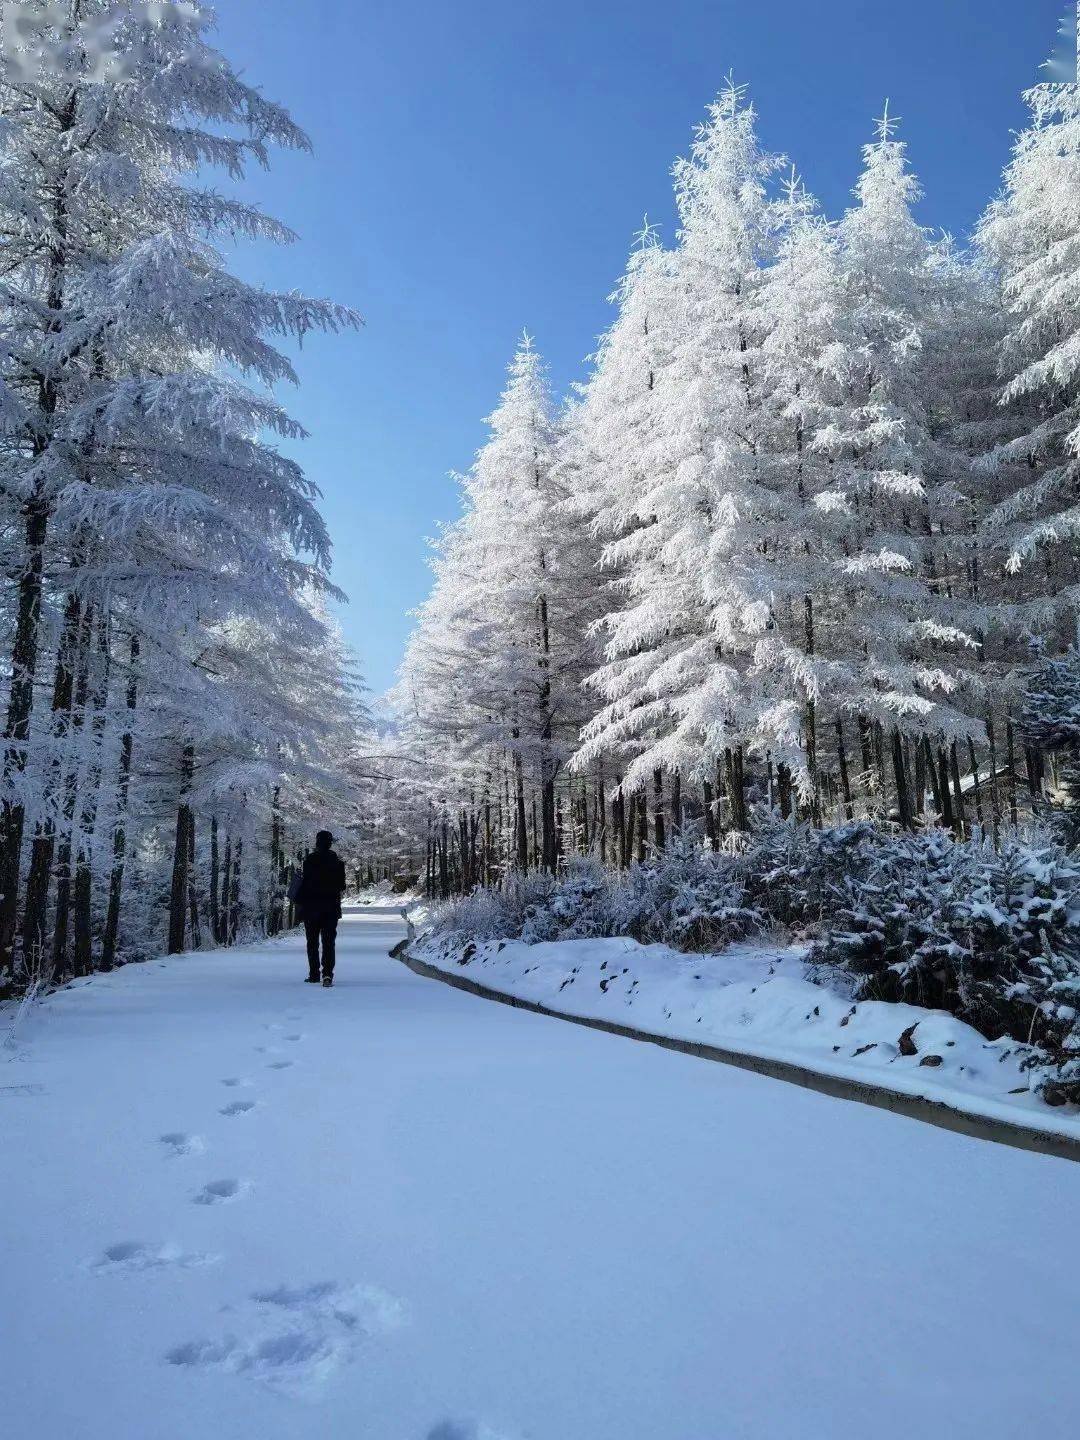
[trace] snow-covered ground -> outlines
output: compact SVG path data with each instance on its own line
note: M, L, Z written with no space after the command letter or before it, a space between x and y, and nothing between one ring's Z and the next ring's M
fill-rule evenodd
M883 1085L905 1094L945 1102L960 1110L1080 1140L1080 1114L1075 1106L1051 1108L1034 1093L1031 1072L1023 1070L1021 1049L1008 1039L990 1042L971 1027L945 1012L878 1002L853 1003L846 991L806 979L805 948L746 941L712 956L681 953L659 944L642 945L630 939L587 939L528 944L519 941L481 942L463 947L457 937L422 937L410 949L428 964L569 1015L603 1019L652 1033L805 1066L819 1073Z
M138 966L65 989L35 1012L0 1065L3 1182L0 1427L17 1440L667 1440L905 1440L914 1435L966 1440L1072 1437L1080 1315L1068 1241L1080 1203L1080 1166L985 1143L747 1073L492 1004L413 975L385 954L405 932L399 917L369 912L346 916L334 990L305 986L300 940Z

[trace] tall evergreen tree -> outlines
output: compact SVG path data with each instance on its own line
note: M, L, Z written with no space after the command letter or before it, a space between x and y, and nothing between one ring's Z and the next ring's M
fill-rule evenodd
M1000 285L1007 312L1007 326L999 349L1003 404L1009 412L1013 435L989 453L986 468L1012 476L1012 486L987 517L984 534L1014 575L1029 567L1038 575L1034 588L1044 596L1044 618L1067 641L1080 613L1080 502L1080 217L1075 200L1080 184L1080 86L1073 81L1041 84L1026 93L1032 122L1018 137L1000 196L990 205L979 227L978 242Z
M214 241L243 237L286 241L291 232L257 210L198 183L205 165L239 178L251 162L266 165L270 147L307 148L307 139L285 112L242 81L211 42L212 13L195 5L133 7L110 0L82 0L42 10L41 45L63 62L42 70L8 66L0 83L0 199L5 256L0 396L5 558L18 584L12 612L0 808L0 975L11 969L23 861L30 861L26 937L41 942L54 862L57 858L56 950L65 951L70 866L85 930L94 835L114 808L100 791L120 776L108 747L151 702L152 683L197 667L208 636L234 616L308 627L312 644L322 642L303 595L327 589L330 546L309 480L266 439L302 433L268 392L277 381L295 379L290 361L273 341L355 322L343 307L248 286L227 271ZM194 707L173 720L182 811L193 735L203 719L199 685L171 689ZM142 641L143 692L129 705L122 680L119 727L110 725L114 644L122 657ZM98 40L106 25L115 51L103 79ZM176 849L182 860L188 843L177 821Z

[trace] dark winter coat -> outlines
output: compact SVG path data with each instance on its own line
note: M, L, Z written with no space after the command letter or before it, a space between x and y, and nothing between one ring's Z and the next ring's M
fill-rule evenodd
M341 898L346 885L346 873L344 863L332 849L318 849L308 854L304 861L302 875L297 902L306 920L341 918Z

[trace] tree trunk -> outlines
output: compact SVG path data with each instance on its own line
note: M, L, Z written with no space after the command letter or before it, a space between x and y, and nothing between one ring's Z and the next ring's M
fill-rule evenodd
M44 550L49 514L46 504L40 499L30 502L25 509L25 559L19 578L15 634L11 659L11 679L4 737L3 779L7 782L25 771L38 655ZM10 968L17 918L19 879L25 812L22 803L6 798L0 811L0 976Z
M82 782L83 799L75 861L73 919L74 958L76 975L92 974L92 853L102 772L102 751L109 683L110 653L109 620L107 613L101 613L98 623L98 673L91 702L92 714L90 722L91 758Z
M743 832L749 830L745 793L744 764L742 746L726 749L727 786L732 825L734 829Z
M835 721L838 764L845 818L849 822L854 819L854 809L845 742L844 728L842 718L838 716Z
M516 861L519 872L523 874L528 871L528 834L522 763L520 755L515 753L513 758L515 789L515 819Z
M927 779L927 746L924 740L916 745L914 772L914 809L917 817L923 817L925 813L925 803Z
M995 850L1000 849L1000 831L1002 815L998 770L995 729L992 715L988 711L986 719L990 766L991 815L992 825L992 839Z
M225 845L222 878L220 926L221 928L220 944L229 945L229 912L232 878L232 843L231 834L227 832Z
M964 799L960 776L957 744L955 740L950 744L950 767L953 791L954 829L958 838L962 838L967 828Z
M210 840L211 845L210 864L210 924L212 937L215 944L221 944L219 888L220 876L219 869L220 861L219 850L218 821L216 815L211 817Z
M914 828L912 810L901 737L899 730L894 729L892 733L892 757L898 800L899 817L902 828L909 831Z
M542 676L539 698L542 718L540 761L541 765L542 867L553 876L557 871L558 858L557 847L554 761L551 753L552 735L550 662L550 637L547 596L541 591L537 601L538 636ZM541 552L540 561L541 572L546 569L545 558ZM536 480L539 486L539 472Z
M188 811L188 837L187 846L189 877L188 894L190 929L190 948L199 950L202 944L199 905L199 888L197 882L196 850L195 843L196 838L194 812L189 806Z
M594 830L599 839L600 859L602 865L607 866L609 858L609 829L607 821L607 801L604 771L602 762L598 769L596 783L596 809ZM610 849L612 862L615 863L613 845Z
M620 843L621 865L624 870L630 868L634 855L634 833L636 825L636 801L633 795L627 797L620 787L619 795L620 815Z
M888 783L885 750L885 737L884 728L881 722L873 721L871 727L871 735L873 755L873 765L876 791L880 798L879 808L883 810L888 806Z
M4 731L3 781L10 782L12 775L22 776L26 765L38 659L45 548L52 506L38 484L22 510L24 525L23 561L18 580L15 631L11 653L9 698ZM18 896L25 813L22 803L6 797L0 807L0 980L11 969L18 911ZM65 298L67 223L67 162L63 164L52 185L47 248L39 258L43 280L44 320L45 342L59 331ZM32 448L34 461L40 461L50 446L52 424L60 396L57 366L47 372L39 375L37 403L41 419L36 425ZM72 86L59 109L52 110L62 136L68 135L76 122L76 90Z
M863 774L865 778L865 783L873 790L874 760L874 737L873 728L865 716L859 716L858 721L858 746L863 764Z
M542 865L547 872L553 875L557 873L558 865L558 832L554 778L550 773L550 762L545 759L545 764L541 802L542 830Z
M939 824L944 823L945 806L942 798L938 771L931 746L929 740L924 737L920 744L924 757L924 763L926 775L929 780L935 813Z
M57 887L54 923L53 958L53 974L60 975L66 974L72 876L71 871L74 819L77 800L79 771L78 746L73 744L66 764L60 838L56 865ZM83 726L89 686L89 653L93 624L93 608L88 604L83 611L78 640L78 658L70 732L75 737Z
M64 758L60 750L71 721L74 683L74 672L81 608L77 595L72 591L68 597L57 655L52 701L53 724L52 735L54 750L43 802L45 811L36 828L32 844L21 933L21 945L24 967L40 973L45 957L47 913L56 835L56 822L51 810L57 801L64 771Z
M270 888L267 923L267 930L270 935L276 935L282 928L284 918L283 909L282 879L283 875L283 859L281 851L281 829L280 786L274 786L271 810Z
M243 841L242 837L238 837L236 842L232 872L231 892L229 898L229 944L235 943L239 932L240 916L240 893Z
M1029 792L1033 813L1037 815L1042 806L1044 776L1045 772L1044 760L1042 752L1034 747L1025 747L1025 758Z
M183 952L186 923L189 871L190 809L187 799L192 777L194 757L193 746L187 745L182 752L170 896L168 943L168 954ZM239 841L237 847L237 867L239 862Z
M621 786L621 778L617 776L615 783L616 787L610 802L612 845L612 863L624 869L629 862L626 847L624 798Z
M938 777L938 785L941 802L941 814L943 826L956 832L956 824L950 788L950 780L946 752L944 746L938 746L936 758Z
M1006 721L1006 740L1007 786L1011 823L1014 831L1018 825L1016 761L1015 750L1015 736L1011 718Z
M790 818L792 811L792 780L790 768L787 764L780 762L777 766L777 779L778 793L781 815L784 820Z
M967 741L969 765L973 783L973 791L976 819L980 828L984 828L984 814L982 800L980 779L976 753L973 740L969 735Z
M804 729L807 767L811 789L811 818L814 826L821 827L821 809L817 749L817 715L815 698L811 693L806 700L804 716ZM808 593L804 597L804 632L805 652L808 657L813 657L815 653L814 611L812 597Z
M662 853L666 846L665 818L664 813L664 794L663 775L661 769L657 768L653 773L654 801L654 840L657 853Z
M102 969L112 969L116 952L126 856L126 824L133 753L133 717L137 706L138 690L137 664L139 655L139 638L133 632L130 643L130 668L126 694L126 706L128 713L128 724L122 737L117 779L117 807L113 836L113 860L110 878L109 894L102 949Z

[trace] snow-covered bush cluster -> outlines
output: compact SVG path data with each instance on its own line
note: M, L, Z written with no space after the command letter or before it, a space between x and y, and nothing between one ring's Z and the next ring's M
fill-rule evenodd
M1006 1035L1033 1046L1032 1063L1041 1067L1044 1093L1080 1098L1080 860L1050 840L1025 843L1010 836L998 851L984 841L959 843L935 831L913 836L882 836L865 827L854 827L841 838L841 863L828 866L820 933L810 953L820 969L841 971L855 980L857 998L904 1002L949 1011L993 1039Z
M689 836L644 864L620 873L586 860L574 862L560 879L541 874L516 879L501 890L482 889L441 909L433 919L431 936L463 949L478 940L522 939L528 942L620 936L713 954L712 963L722 966L724 946L750 934L782 926L811 940L811 961L821 979L843 977L855 998L897 1001L949 1011L992 1039L1007 1035L1028 1047L1046 1097L1080 1100L1080 861L1051 840L1006 840L999 852L983 838L960 842L937 830L908 835L885 832L863 822L818 830L809 824L764 823L748 844L719 854Z
M653 863L635 866L627 873L616 872L589 858L575 859L558 879L542 872L516 877L499 889L481 889L440 909L433 920L433 934L460 936L463 940L517 938L530 942L627 935L643 943L664 942L686 949L717 949L762 927L762 914L748 903L744 867L733 856L717 857L686 837Z

